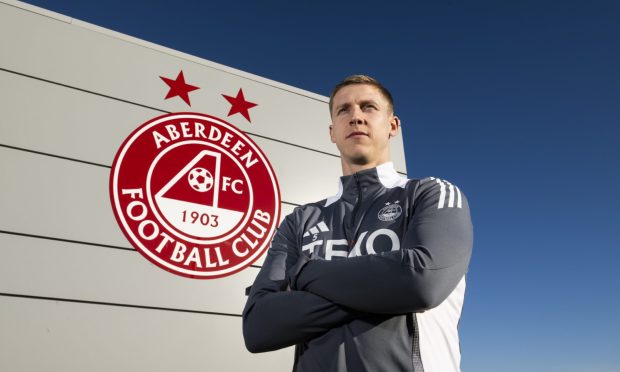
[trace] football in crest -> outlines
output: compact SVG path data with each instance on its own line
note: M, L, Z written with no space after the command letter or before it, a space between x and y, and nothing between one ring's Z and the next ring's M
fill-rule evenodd
M188 181L190 186L195 190L199 192L205 192L209 191L212 187L214 182L213 177L209 171L204 168L196 167L191 170L188 174Z

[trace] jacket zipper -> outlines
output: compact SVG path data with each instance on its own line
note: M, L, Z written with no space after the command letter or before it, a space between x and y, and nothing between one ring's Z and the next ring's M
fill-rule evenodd
M351 238L357 238L357 234L361 223L357 223L357 217L362 201L363 194L357 173L354 173L353 175L358 192L358 198L354 207L353 211L351 212L352 216L350 226L345 228L345 237L348 243L349 247L349 252L355 245L356 241ZM351 237L348 232L353 229L355 229Z

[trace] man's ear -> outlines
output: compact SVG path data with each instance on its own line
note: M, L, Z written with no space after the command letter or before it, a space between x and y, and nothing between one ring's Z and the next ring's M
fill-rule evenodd
M333 143L337 142L335 140L333 129L333 125L331 123L329 126L330 138L332 143Z
M392 118L390 120L390 125L389 138L394 137L398 135L400 124L400 120L397 116L393 115L392 114Z

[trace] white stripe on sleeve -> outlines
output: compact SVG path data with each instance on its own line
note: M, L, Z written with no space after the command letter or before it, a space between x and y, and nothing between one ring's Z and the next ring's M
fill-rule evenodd
M454 208L454 194L455 196L454 190L454 186L450 183L446 181L446 182L449 186L449 198L448 207L452 208L453 206Z
M445 190L445 186L441 180L437 179L436 178L436 182L440 185L440 196L438 205L438 209L440 209L444 207L445 199L445 195L446 191Z

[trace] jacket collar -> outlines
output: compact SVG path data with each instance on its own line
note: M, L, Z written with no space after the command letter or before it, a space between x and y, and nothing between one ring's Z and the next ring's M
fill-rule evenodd
M354 203L359 196L360 192L365 195L369 195L383 188L403 187L407 181L406 177L399 174L395 170L392 162L386 162L374 168L367 169L348 176L341 176L339 182L339 190L337 194L327 199L325 205L328 206L336 201L340 199Z

